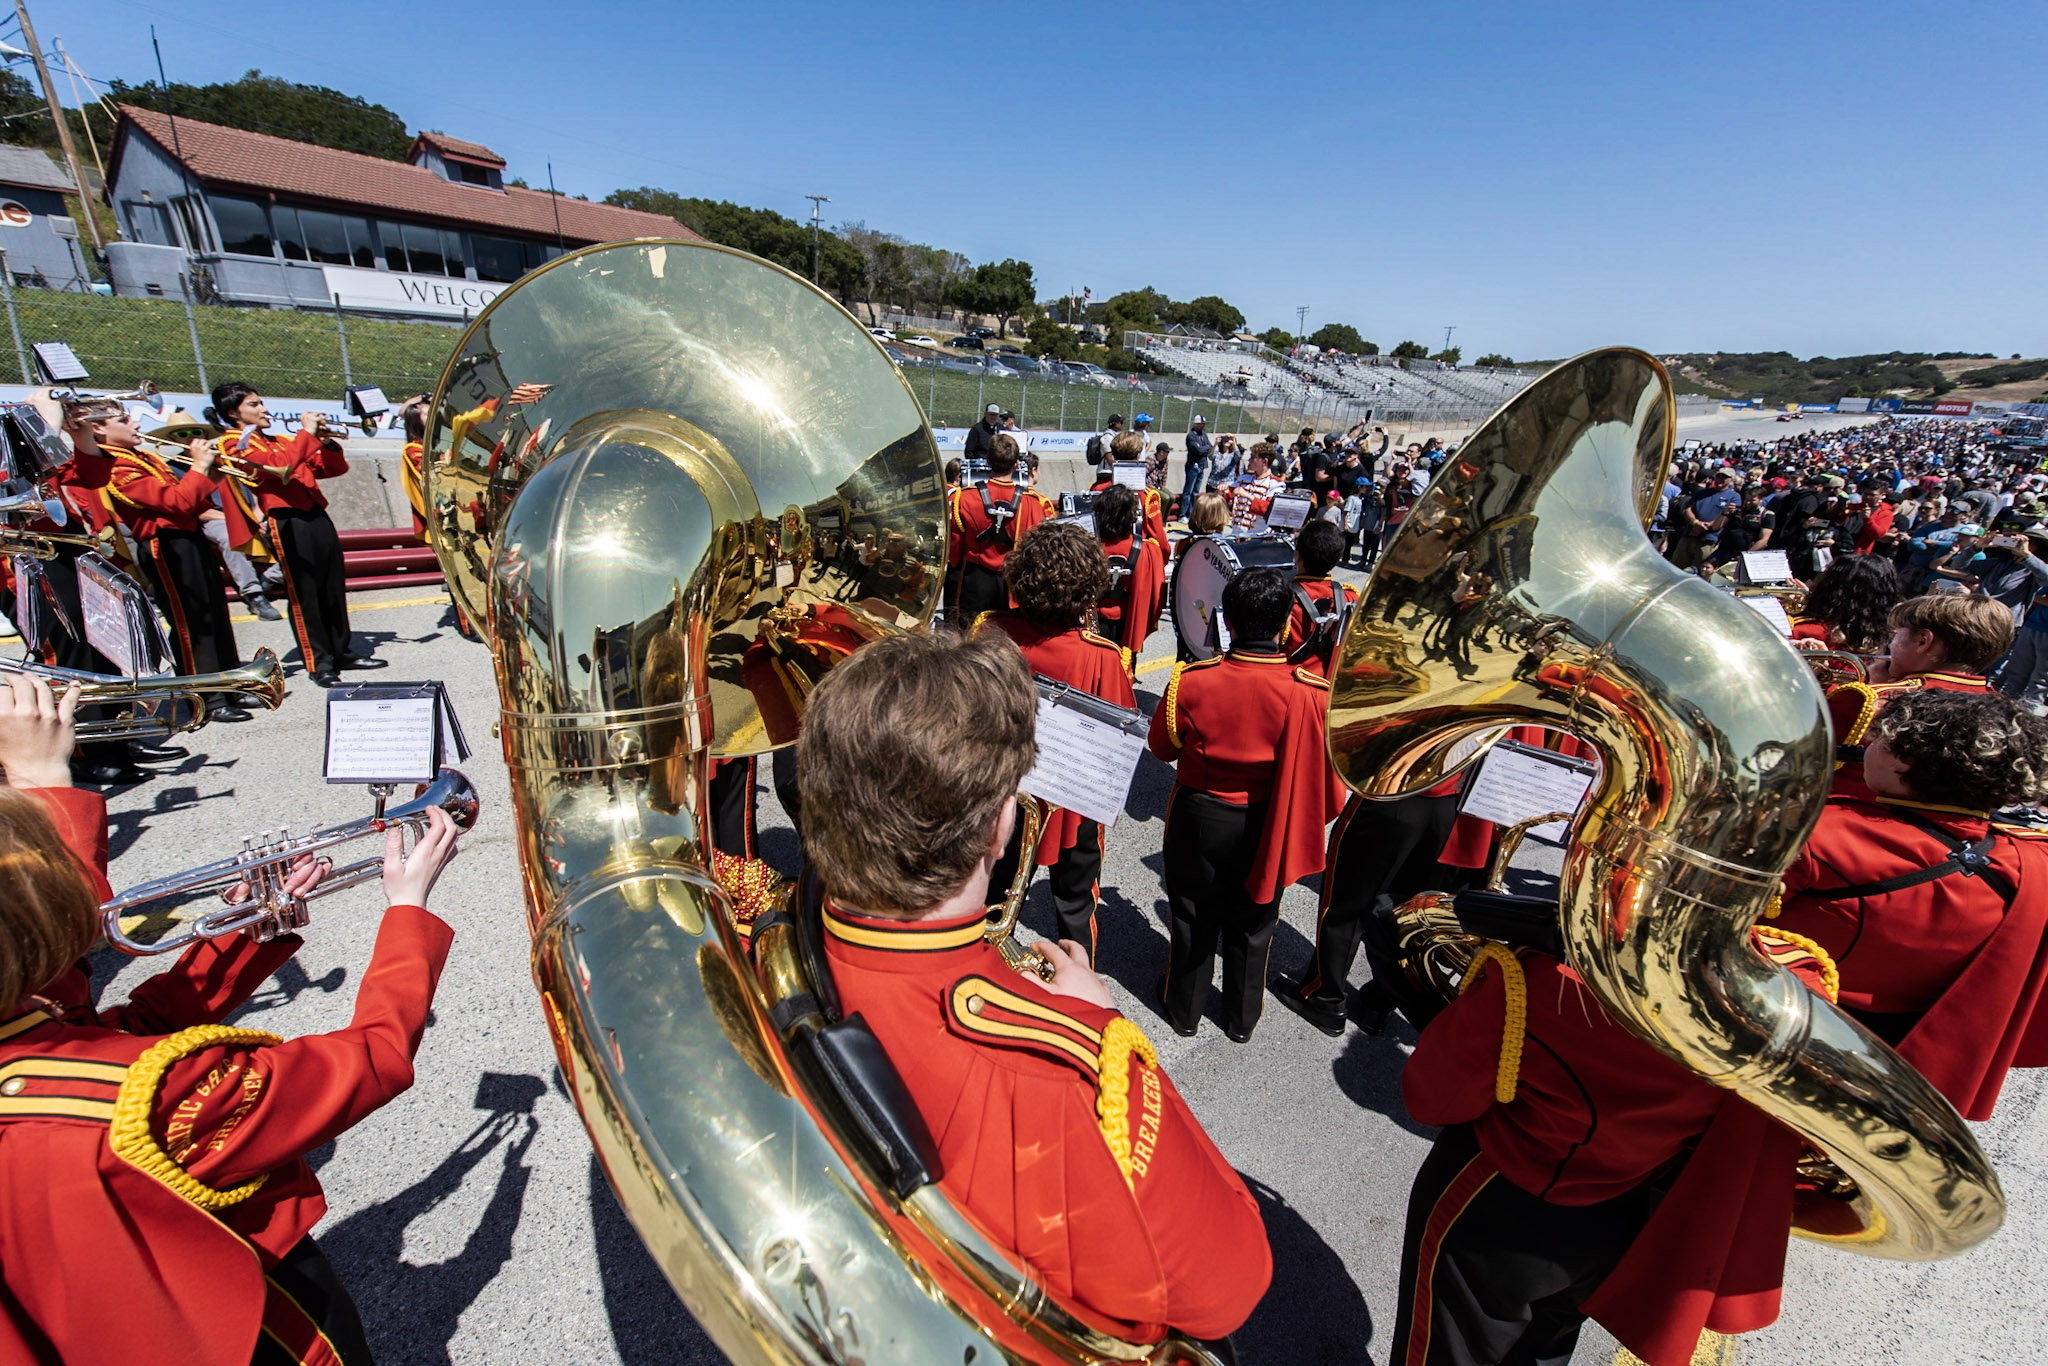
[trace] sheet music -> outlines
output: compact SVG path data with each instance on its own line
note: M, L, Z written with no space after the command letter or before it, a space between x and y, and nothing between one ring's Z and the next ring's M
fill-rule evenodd
M144 655L123 595L81 563L77 577L83 629L88 644L132 678L142 674Z
M1020 784L1023 791L1109 827L1114 825L1124 808L1138 763L1146 747L1144 735L1091 717L1041 695L1038 701L1036 732L1038 751L1036 763Z
M1505 828L1553 811L1576 812L1596 775L1590 766L1542 751L1503 741L1488 753L1459 810ZM1553 843L1566 838L1568 822L1558 821L1532 829L1530 835Z
M1771 595L1744 595L1739 599L1772 624L1782 637L1791 638L1792 624L1780 599Z
M1147 466L1141 462L1115 462L1112 467L1112 480L1114 484L1142 492L1146 486L1146 474Z
M1307 521L1313 508L1313 499L1305 495L1280 494L1275 496L1271 503L1266 519L1270 528L1288 531L1298 531Z
M1784 550L1757 550L1741 552L1741 559L1744 572L1750 583L1758 584L1773 584L1790 582L1793 577L1787 554Z
M329 699L326 778L331 783L430 781L434 778L437 731L440 724L436 695L430 692L420 696L361 699Z

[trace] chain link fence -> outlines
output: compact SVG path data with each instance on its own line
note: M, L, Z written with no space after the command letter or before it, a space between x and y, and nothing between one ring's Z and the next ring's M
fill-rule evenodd
M21 288L1 278L13 363L0 349L0 380L37 384L27 348L37 342L66 342L90 373L94 387L126 391L150 380L166 391L203 393L228 380L242 380L266 395L337 400L347 385L375 385L394 396L433 390L460 334L456 326L427 323L399 323L336 311L269 310L197 305L179 298L139 299Z
M0 276L10 335L0 346L0 382L35 383L27 347L36 342L65 342L88 370L95 388L127 391L149 380L166 391L204 393L228 379L244 381L267 395L296 399L338 399L347 385L376 385L393 398L433 390L461 332L456 324L395 322L340 310L272 310L207 304L182 298L140 299L21 287ZM1155 432L1166 438L1186 431L1198 413L1212 433L1291 434L1305 426L1327 432L1361 420L1420 427L1455 426L1478 420L1490 406L1446 404L1430 410L1367 403L1325 391L1261 396L1228 383L1202 384L1171 376L1097 372L1091 377L1036 372L1005 353L993 371L969 358L911 356L900 369L934 426L970 426L992 402L1032 430L1099 431L1111 415L1150 414Z

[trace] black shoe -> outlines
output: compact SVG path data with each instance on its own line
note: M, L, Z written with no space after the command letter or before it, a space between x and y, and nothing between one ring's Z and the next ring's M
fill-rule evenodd
M1223 1028L1225 1034L1233 1043L1244 1044L1250 1041L1252 1034L1252 1030L1248 1028L1241 1030L1227 1025Z
M75 761L71 764L72 782L94 786L121 786L137 784L148 780L155 775L132 764Z
M1275 979L1269 986L1270 993L1285 1007L1302 1018L1329 1037L1341 1037L1345 1031L1346 1020L1341 1012L1331 1011L1308 1001L1302 996L1299 983L1283 976Z
M132 741L128 748L129 758L135 763L160 762L172 762L189 757L189 751L183 747L157 744L141 741Z
M339 685L341 681L337 672L317 672L310 674L310 681L317 686L323 688L331 688Z
M222 705L208 711L208 721L227 723L245 722L252 719L252 713L238 706L230 705Z
M247 604L257 618L268 621L282 620L282 615L267 598L260 594L247 599Z
M343 656L338 663L338 668L344 670L373 670L382 669L388 666L388 661L374 657Z
M1165 998L1165 981L1163 977L1155 993L1155 995L1161 1015L1177 1035L1184 1038L1197 1037L1198 1026L1183 1027L1173 1019Z

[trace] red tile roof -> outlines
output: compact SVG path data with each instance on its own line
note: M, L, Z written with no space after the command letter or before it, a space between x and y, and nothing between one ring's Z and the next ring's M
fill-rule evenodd
M422 167L179 117L176 140L189 169L206 187L272 193L283 198L439 222L452 227L495 228L543 240L555 237L557 206L562 236L578 244L651 236L693 238L697 235L667 216L510 187L502 191L446 181ZM160 112L122 105L108 184L117 182L127 136L146 135L169 154L173 145L169 120Z
M423 131L416 136L414 151L423 143L436 148L445 155L467 161L503 168L506 164L503 158L482 145L453 138L437 132Z

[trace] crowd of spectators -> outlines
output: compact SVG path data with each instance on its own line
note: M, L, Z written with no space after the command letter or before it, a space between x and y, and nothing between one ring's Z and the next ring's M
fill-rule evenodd
M1998 689L2041 712L2048 707L2048 478L2034 461L2016 461L1997 444L1991 422L1889 417L1872 425L1801 434L1765 444L1690 446L1679 453L1661 495L1653 536L1673 564L1727 581L1736 576L1743 551L1782 549L1794 580L1807 588L1801 638L1851 653L1878 654L1886 647L1885 620L1893 602L1929 593L1978 593L2012 612L2021 639L1990 673Z

